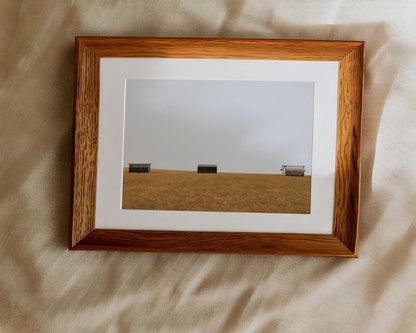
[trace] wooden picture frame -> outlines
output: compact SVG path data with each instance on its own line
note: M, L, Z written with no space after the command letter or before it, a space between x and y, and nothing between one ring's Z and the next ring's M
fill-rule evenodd
M277 40L245 39L152 38L99 37L75 37L74 125L73 138L74 142L71 221L69 231L69 250L107 250L132 251L177 252L271 254L352 257L357 257L358 226L360 202L360 180L364 59L364 41ZM332 234L245 232L153 230L99 229L95 227L96 205L100 91L100 61L104 58L159 58L281 60L306 61L333 61L338 63L338 85L336 135L336 155L334 191L333 223Z

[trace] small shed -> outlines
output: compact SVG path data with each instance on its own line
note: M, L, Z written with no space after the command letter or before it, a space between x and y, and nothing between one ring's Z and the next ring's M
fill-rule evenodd
M283 176L292 176L303 177L305 173L305 166L287 165L282 165L281 171Z
M135 163L133 164L129 164L129 172L132 173L132 172L139 173L149 173L151 169L151 163Z
M217 173L217 165L205 164L198 164L197 172L200 173Z

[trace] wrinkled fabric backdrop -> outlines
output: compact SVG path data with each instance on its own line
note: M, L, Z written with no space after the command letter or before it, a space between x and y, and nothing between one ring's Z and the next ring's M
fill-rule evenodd
M416 332L416 171L416 102L415 1L187 1L25 1L1 0L0 5L0 159L0 332ZM131 253L103 252L68 252L67 247L69 215L72 142L72 111L74 58L74 39L76 35L113 36L229 37L366 40L365 94L363 124L362 194L360 228L359 259L347 259L281 256Z

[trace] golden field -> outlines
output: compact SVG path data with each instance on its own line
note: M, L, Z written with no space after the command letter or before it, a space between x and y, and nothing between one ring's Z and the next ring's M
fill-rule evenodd
M125 167L123 178L123 188L122 209L164 210L215 211L239 212L286 213L310 213L311 176L291 177L272 174L251 174L235 173L199 174L195 171L183 171L154 169L149 173L129 173Z

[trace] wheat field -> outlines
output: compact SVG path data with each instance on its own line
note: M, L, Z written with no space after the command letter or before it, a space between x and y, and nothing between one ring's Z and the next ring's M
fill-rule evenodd
M286 177L281 175L263 174L225 173L210 174L198 173L194 171L159 170L155 169L148 173L129 173L125 167L123 177L123 186L122 209L162 210L214 211L225 212L251 212L274 213L299 213L308 214L310 210L311 177Z

